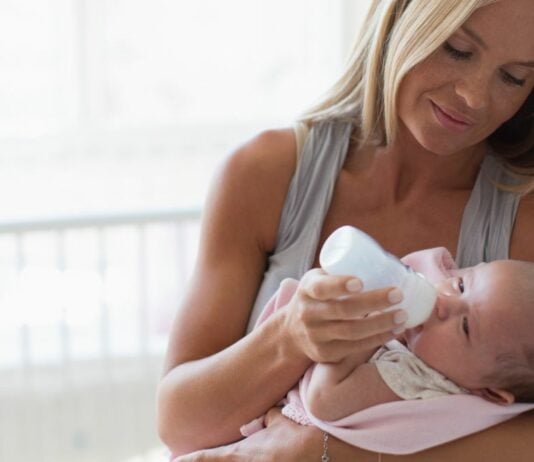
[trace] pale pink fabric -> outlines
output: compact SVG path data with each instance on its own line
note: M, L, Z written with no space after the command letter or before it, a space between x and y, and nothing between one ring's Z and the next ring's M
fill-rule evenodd
M374 406L333 422L328 422L317 419L309 413L305 397L312 369L306 371L298 385L288 393L284 413L295 420L305 424L313 424L334 436L352 445L376 452L395 454L407 454L417 452L479 431L509 419L521 413L534 408L534 404L516 404L505 406L494 404L474 395L453 395L423 400L397 401ZM436 248L410 254L402 259L404 263L423 274L432 282L436 282L450 275L456 268L450 252L443 248ZM279 290L268 303L258 321L258 325L275 311L287 305L298 285L298 281L287 279L281 285ZM243 435L248 436L263 427L263 416L242 428ZM305 415L292 415L299 414L302 409Z

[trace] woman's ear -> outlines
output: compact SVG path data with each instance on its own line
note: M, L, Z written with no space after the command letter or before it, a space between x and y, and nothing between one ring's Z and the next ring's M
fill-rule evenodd
M487 400L496 404L503 405L509 405L515 403L515 396L510 392L506 390L494 388L481 388L483 389L474 390L474 394L478 395Z

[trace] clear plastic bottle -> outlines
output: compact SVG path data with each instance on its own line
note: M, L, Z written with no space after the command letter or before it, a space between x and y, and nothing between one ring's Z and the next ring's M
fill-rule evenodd
M409 317L404 327L411 328L423 323L428 319L434 307L437 297L437 292L433 285L420 274L405 265L396 257L388 253L371 237L357 228L350 226L343 226L332 233L325 242L321 250L319 259L321 267L329 274L338 275L349 275L357 277L362 281L364 290L371 290L384 287L393 286L400 288L403 293L403 299L400 303L388 308L387 310L400 306L407 311Z

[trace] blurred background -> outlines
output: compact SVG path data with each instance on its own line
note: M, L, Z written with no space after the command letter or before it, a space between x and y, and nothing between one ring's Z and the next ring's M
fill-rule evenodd
M199 220L209 180L217 166L235 146L266 128L288 126L336 80L369 1L359 0L0 0L0 462L164 462L169 456L158 440L155 423L155 392L170 325L195 258Z

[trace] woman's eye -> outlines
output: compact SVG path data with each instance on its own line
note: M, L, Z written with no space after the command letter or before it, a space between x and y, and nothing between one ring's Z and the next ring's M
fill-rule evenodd
M466 335L468 338L469 336L469 325L468 321L467 316L466 316L462 318L462 329Z
M510 74L509 72L502 70L501 73L501 77L504 82L511 85L518 86L522 87L525 83L525 79L519 79Z
M472 55L472 52L463 51L456 48L451 45L447 42L444 43L444 48L447 53L454 59L459 60L465 60L469 59Z
M463 278L459 277L461 278L458 278L457 286L460 293L464 293L464 289L465 290Z

